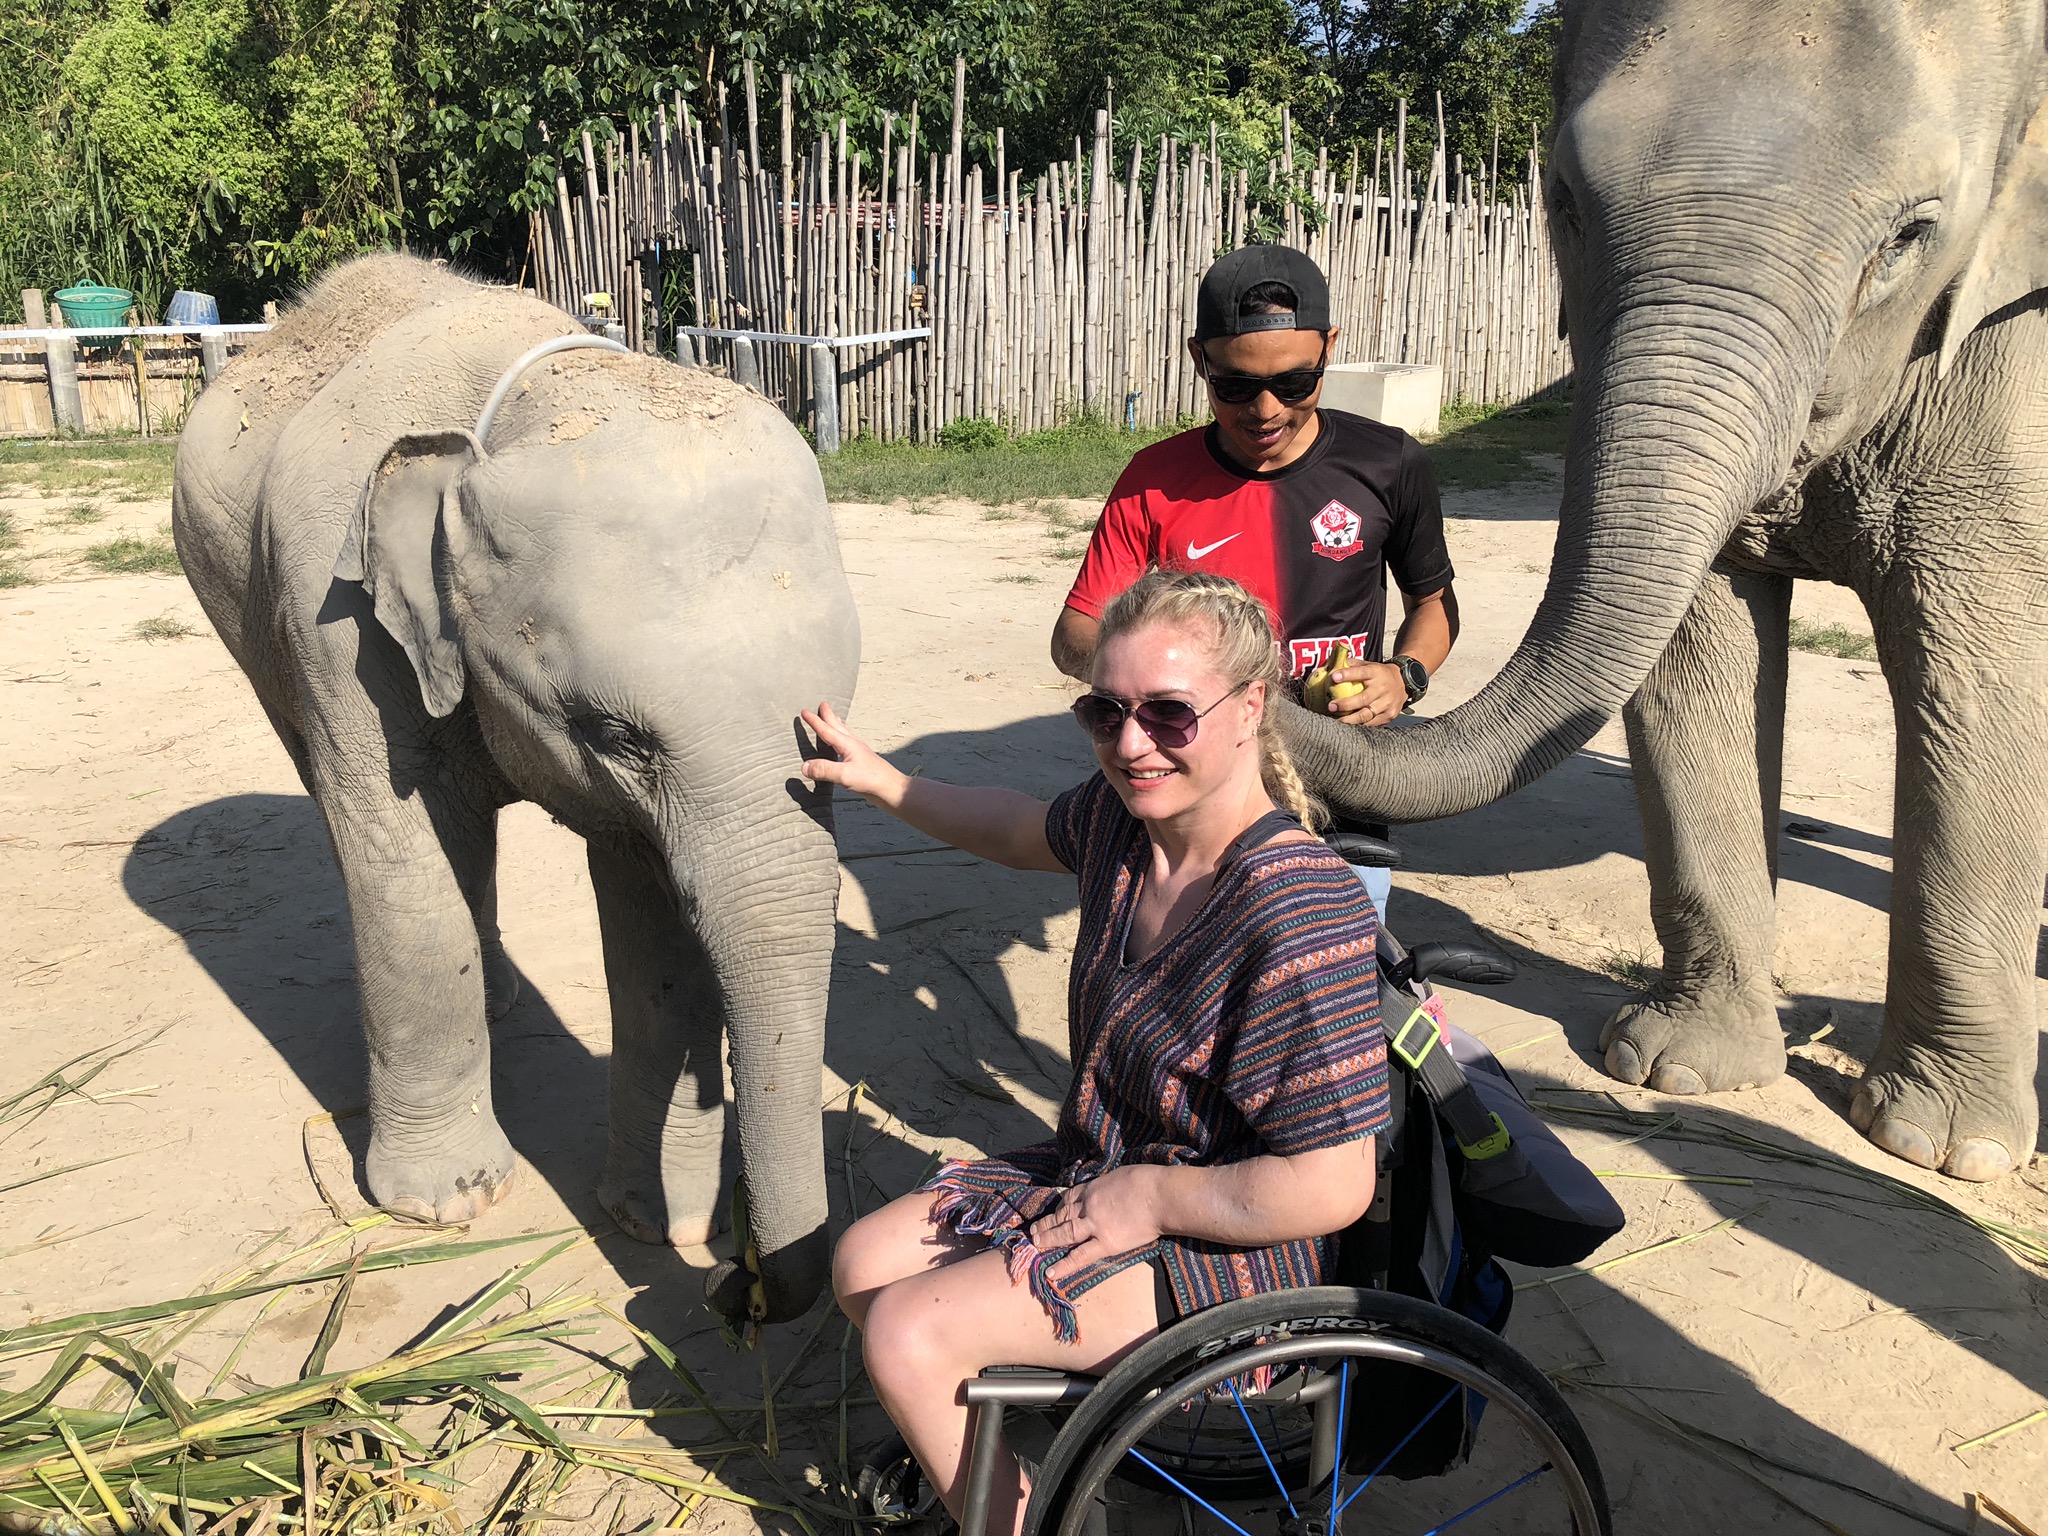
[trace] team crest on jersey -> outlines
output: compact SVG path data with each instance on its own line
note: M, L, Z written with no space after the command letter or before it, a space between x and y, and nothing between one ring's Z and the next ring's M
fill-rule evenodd
M1312 549L1316 555L1339 561L1349 558L1361 551L1360 537L1362 521L1359 515L1339 501L1332 499L1311 520L1311 528L1316 541Z

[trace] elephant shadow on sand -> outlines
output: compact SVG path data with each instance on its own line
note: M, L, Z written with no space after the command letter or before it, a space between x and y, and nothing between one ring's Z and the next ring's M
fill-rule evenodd
M353 1162L353 1189L330 1188L337 1202L369 1201L364 1163L370 1127L359 1111L367 1092L367 1058L354 979L354 950L347 902L318 808L303 795L245 794L198 805L168 818L139 838L124 867L124 887L137 904L181 937L191 953L326 1112L348 1116L335 1125ZM491 1025L493 1093L504 1132L533 1173L557 1192L577 1222L597 1234L603 1256L630 1286L645 1287L633 1308L668 1338L717 1327L702 1305L702 1274L673 1249L640 1244L618 1233L594 1195L605 1157L609 1061L572 1032L539 986L523 973L517 1004ZM484 1235L501 1235L505 1206L484 1218ZM522 1195L515 1184L508 1203L515 1212Z
M1525 1292L1509 1338L1547 1370L1562 1373L1604 1459L1622 1530L1807 1528L1791 1500L1858 1532L1925 1530L1929 1515L1957 1526L1954 1506L1779 1402L1773 1379L1834 1348L1881 1356L1886 1330L1937 1329L2036 1394L2048 1394L2048 1288L1973 1228L1935 1213L1870 1202L1866 1186L1728 1151L1652 1140L1638 1146L1668 1172L1757 1179L1752 1186L1685 1185L1692 1206L1675 1215L1659 1203L1670 1183L1628 1185L1628 1249L1740 1215L1740 1227L1690 1250L1686 1295L1591 1277ZM862 806L841 806L840 837L852 890L842 902L826 1059L842 1080L864 1082L885 1118L835 1102L823 1114L834 1228L910 1188L930 1166L934 1138L995 1151L1043 1138L1066 1078L1065 1053L1022 1024L1063 1017L1072 881L977 866L952 853L901 853L925 840ZM316 808L303 796L243 795L180 812L139 839L124 871L128 893L182 940L326 1110L360 1104L366 1075L346 906ZM717 1344L698 1269L680 1254L618 1236L592 1196L604 1155L607 1066L533 985L493 1029L495 1089L505 1130L522 1157L598 1238L603 1257L636 1292L628 1316L665 1339L728 1400L758 1391L758 1364ZM926 735L890 755L939 778L1007 783L1047 797L1092 771L1085 742L1057 715L985 731ZM860 1358L825 1300L764 1343L776 1373L791 1366L785 1462L833 1464L835 1430L802 1406L831 1400ZM1561 1024L1582 1060L1598 1062L1593 1038L1618 989L1608 977L1545 959L1510 988L1505 1000ZM1559 862L1583 861L1587 828L1556 824L1509 801L1466 822L1499 816ZM1734 1346L1731 1358L1699 1347L1676 1325L1723 1306L1749 1313L1766 1347ZM1405 836L1426 869L1464 849L1520 857L1499 845L1505 829L1449 824ZM1426 895L1399 893L1395 925L1414 938L1471 936L1469 916ZM1820 1150L1715 1100L1685 1106L1686 1119L1750 1133L1810 1155ZM1706 1441L1706 1429L1915 1511L1918 1519ZM1745 1234L1802 1259L1746 1274ZM854 1457L887 1430L872 1407L857 1408L850 1430ZM632 1401L652 1406L676 1387L650 1367L633 1379ZM740 1490L773 1499L776 1487L737 1461L726 1472ZM1003 951L1027 984L1014 990L993 958ZM1524 1070L1526 1089L1559 1088ZM1559 772L1596 770L1592 757Z

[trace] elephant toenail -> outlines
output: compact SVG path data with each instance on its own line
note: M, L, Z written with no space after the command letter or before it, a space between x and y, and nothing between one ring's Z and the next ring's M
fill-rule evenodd
M1969 1137L1960 1142L1943 1165L1943 1171L1951 1177L1970 1182L1988 1182L2005 1176L2014 1166L2012 1157L2004 1145L1990 1138L1982 1137Z
M1606 1048L1604 1062L1609 1075L1624 1083L1641 1084L1647 1074L1640 1055L1633 1043L1625 1039L1618 1039Z
M1695 1096L1708 1092L1701 1074L1689 1066L1677 1063L1667 1063L1659 1066L1649 1080L1649 1085L1654 1091L1679 1096Z
M1927 1131L1897 1115L1886 1115L1874 1120L1866 1134L1875 1145L1905 1161L1924 1168L1933 1169L1940 1164L1940 1158L1933 1139Z

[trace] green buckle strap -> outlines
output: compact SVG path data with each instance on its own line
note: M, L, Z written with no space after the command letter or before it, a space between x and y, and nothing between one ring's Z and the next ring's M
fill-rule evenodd
M1478 1162L1497 1157L1509 1149L1512 1137L1499 1116L1486 1110L1455 1057L1447 1050L1437 1051L1443 1040L1436 1021L1423 1007L1414 1008L1389 1042L1389 1053L1414 1073L1468 1162Z
M1493 1131L1474 1145L1459 1141L1460 1150L1468 1161L1483 1161L1499 1155L1507 1150L1511 1143L1510 1134L1497 1113L1489 1113Z
M1441 1041L1436 1021L1420 1007L1414 1009L1389 1042L1389 1049L1412 1071L1420 1072L1424 1062ZM1423 1037L1418 1046L1411 1044L1411 1036L1419 1025Z

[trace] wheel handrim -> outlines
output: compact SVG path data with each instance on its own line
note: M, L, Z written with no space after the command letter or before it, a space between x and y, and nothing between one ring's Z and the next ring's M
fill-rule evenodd
M1547 1473L1555 1473L1580 1536L1592 1536L1601 1529L1596 1503L1569 1447L1546 1418L1508 1384L1452 1352L1410 1341L1355 1334L1336 1340L1323 1336L1272 1341L1212 1360L1149 1395L1116 1434L1107 1437L1082 1466L1061 1516L1059 1536L1081 1536L1090 1494L1103 1484L1146 1435L1194 1394L1207 1393L1257 1368L1336 1354L1349 1358L1377 1360L1432 1371L1453 1383L1449 1394L1410 1430L1411 1437L1439 1413L1461 1387L1506 1412L1545 1455L1544 1465L1510 1482L1436 1527L1439 1531ZM1344 1498L1342 1454L1330 1480L1329 1528L1334 1536L1337 1518L1379 1475L1369 1472ZM1252 1534L1192 1489L1179 1484L1182 1495L1197 1501L1244 1536ZM1293 1497L1275 1471L1273 1481L1292 1509ZM1178 1481L1154 1463L1150 1470L1170 1483ZM1244 1418L1255 1439L1259 1435L1248 1414Z

